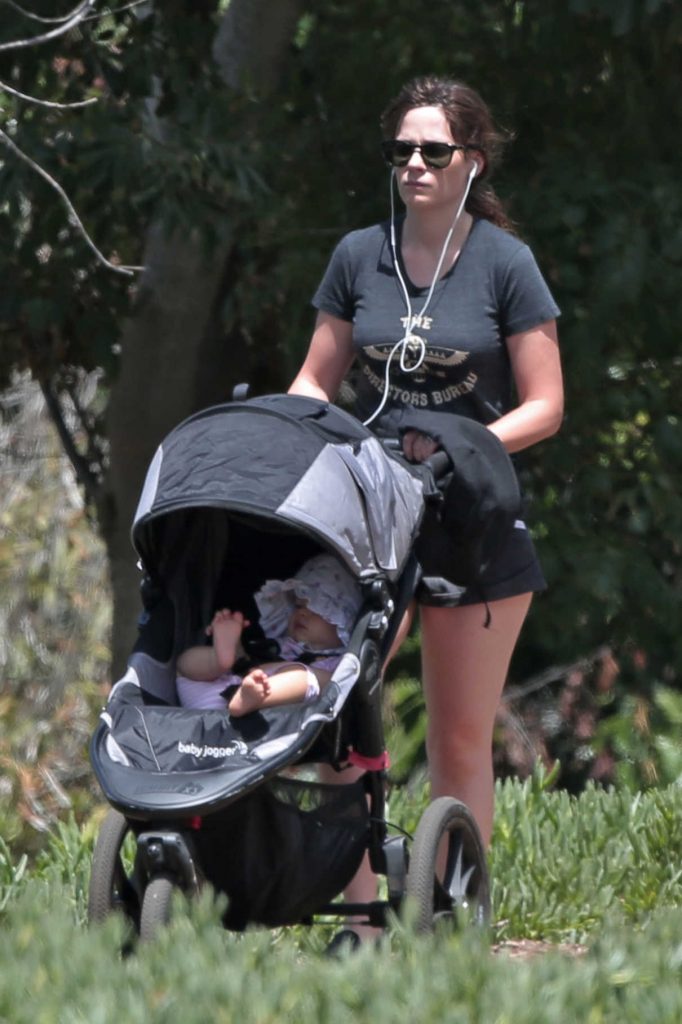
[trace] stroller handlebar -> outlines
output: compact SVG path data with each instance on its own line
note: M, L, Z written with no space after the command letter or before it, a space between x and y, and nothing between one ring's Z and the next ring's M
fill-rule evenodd
M440 449L424 461L424 465L428 466L435 480L437 481L443 478L452 468L452 461L446 450Z
M421 463L415 463L410 460L404 459L412 466L419 466L423 467L429 471L434 481L439 482L452 468L452 461L447 452L443 449L439 449ZM403 454L401 441L397 438L382 438L382 443L387 450L391 453L405 458Z

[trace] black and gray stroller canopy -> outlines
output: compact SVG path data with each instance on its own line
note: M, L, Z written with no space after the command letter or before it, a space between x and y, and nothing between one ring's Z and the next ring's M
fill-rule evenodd
M336 407L314 399L279 394L210 408L184 421L162 442L149 468L133 524L132 540L147 573L160 576L188 543L188 510L227 510L239 519L257 520L262 529L292 531L308 537L338 557L360 582L380 576L390 581L397 579L411 550L422 517L423 497L421 479L388 453L380 441L352 417ZM215 529L215 524L207 514L200 528ZM221 553L214 549L214 565Z

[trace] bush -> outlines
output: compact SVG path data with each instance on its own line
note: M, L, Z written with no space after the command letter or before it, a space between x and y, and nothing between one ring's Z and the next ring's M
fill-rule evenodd
M413 1019L423 1022L495 1021L504 1024L544 1024L548 1021L594 1021L654 1020L659 1024L677 1022L682 1014L682 990L679 983L682 943L682 915L677 911L658 911L642 931L611 921L584 957L570 958L558 950L524 961L493 954L485 933L439 934L431 938L417 938L407 929L397 931L391 947L368 948L341 962L327 960L292 933L283 936L259 931L236 937L219 929L217 911L206 898L187 912L177 911L174 922L156 942L123 959L114 954L122 939L121 923L113 920L93 931L76 926L58 887L48 897L35 880L12 905L0 933L0 957L14 966L0 975L0 1018L18 1024L50 1021L127 1022L131 1024L229 1022L264 1024L287 1019L318 1024L342 1024L380 1019L391 1024Z
M547 789L552 781L540 770L524 783L506 782L497 785L498 816L491 857L495 926L489 931L441 932L430 938L415 937L408 923L395 923L389 942L335 963L321 956L329 929L254 930L241 935L223 931L219 922L221 907L209 891L189 906L179 898L171 924L156 941L123 958L124 922L112 918L96 929L84 926L84 903L94 827L79 829L73 822L59 828L29 876L24 859L14 866L7 846L0 846L0 959L13 967L0 973L0 1019L20 1024L38 1021L138 1022L273 1022L289 1018L319 1024L370 1020L471 1021L515 1022L656 1020L657 1024L682 1019L682 990L679 985L682 945L682 791L676 786L639 795L590 787L577 797ZM398 789L390 797L391 818L398 826L413 830L426 801L424 784ZM505 939L544 939L544 954L521 961L505 953ZM585 956L568 956L567 939L587 943Z

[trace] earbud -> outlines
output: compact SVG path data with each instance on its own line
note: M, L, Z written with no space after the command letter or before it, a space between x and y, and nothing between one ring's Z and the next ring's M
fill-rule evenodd
M472 179L477 176L481 172L481 168L478 162L474 160L472 164L471 170L469 176Z

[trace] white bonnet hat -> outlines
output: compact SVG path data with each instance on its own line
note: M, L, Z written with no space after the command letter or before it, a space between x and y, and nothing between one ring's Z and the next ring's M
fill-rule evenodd
M347 643L361 604L360 588L352 576L334 556L322 554L309 558L294 577L284 580L268 580L254 596L260 615L260 624L266 636L277 640L285 635L289 619L298 599L306 599L308 608L335 626L344 647Z

